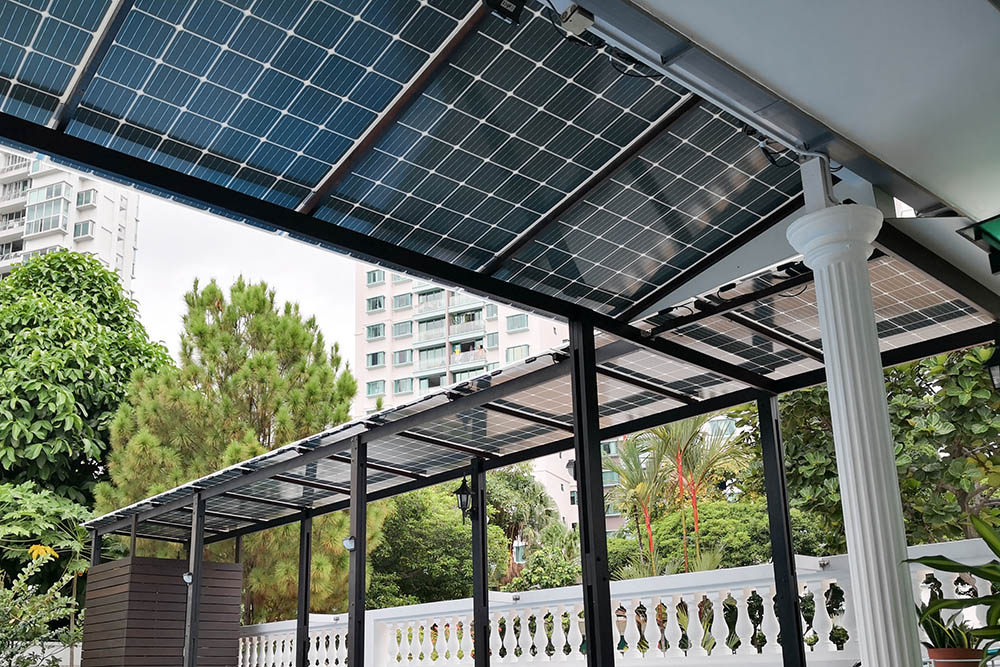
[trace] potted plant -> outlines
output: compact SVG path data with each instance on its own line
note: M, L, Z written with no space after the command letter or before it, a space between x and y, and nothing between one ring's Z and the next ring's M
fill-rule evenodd
M968 634L977 641L972 650L981 645L975 652L980 661L980 667L985 666L989 660L998 656L994 646L1000 646L1000 561L994 560L982 565L967 565L942 556L930 556L908 560L906 562L923 564L936 570L954 573L967 573L991 584L992 594L981 597L950 599L939 598L930 600L928 604L919 609L921 626L927 631L927 622L935 617L940 618L940 612L944 610L961 610L978 606L987 606L986 623L983 627L969 629ZM995 555L1000 559L1000 535L978 517L969 517L976 531ZM941 662L939 658L936 667L968 665L968 662L958 663ZM962 624L952 624L951 629L961 628Z
M922 605L917 608L920 625L927 637L927 641L923 642L934 667L971 667L974 661L978 663L983 653L978 647L982 640L976 637L966 621L956 622L957 613L947 620L942 619L940 610L928 612L928 605Z

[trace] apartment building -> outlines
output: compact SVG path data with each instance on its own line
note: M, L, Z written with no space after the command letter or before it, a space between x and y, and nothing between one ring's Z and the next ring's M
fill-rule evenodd
M0 278L9 274L13 267L29 258L63 248L93 255L107 267L118 273L126 290L130 291L136 253L138 218L138 193L61 167L48 160L0 150Z
M467 380L563 344L568 336L565 324L433 284L359 263L355 280L356 302L356 337L354 370L359 386L353 414L359 416L404 403L441 387ZM576 521L576 508L570 504L571 476L564 467L570 455L557 454L534 461L535 476L546 488L554 500L561 520L569 527Z

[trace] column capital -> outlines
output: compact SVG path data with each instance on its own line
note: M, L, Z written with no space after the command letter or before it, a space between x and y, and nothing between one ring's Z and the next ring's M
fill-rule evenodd
M878 209L868 206L851 204L827 207L807 214L796 220L790 225L786 233L788 241L796 251L803 254L806 265L814 269L831 263L848 259L866 260L873 250L871 245L880 230L884 216Z

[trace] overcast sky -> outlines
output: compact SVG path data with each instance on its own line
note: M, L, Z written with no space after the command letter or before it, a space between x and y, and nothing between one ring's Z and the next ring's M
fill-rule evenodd
M162 341L177 358L184 305L183 294L191 288L195 276L205 283L213 278L226 289L240 273L249 281L264 280L275 289L277 301L298 301L304 316L314 315L328 343L339 342L345 360L352 363L354 350L354 261L346 257L148 195L141 198L135 277L132 288L139 306L140 316L152 339Z

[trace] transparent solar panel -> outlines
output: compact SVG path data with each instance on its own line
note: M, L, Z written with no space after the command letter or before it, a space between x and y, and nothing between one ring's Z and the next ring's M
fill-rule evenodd
M702 103L682 115L635 156L542 231L493 275L513 283L565 298L610 315L618 314L789 200L802 189L797 169L784 169L769 161L737 120L709 103Z
M201 0L189 3L138 0L128 12L67 130L78 137L292 208L305 199L422 69L476 4L471 0L401 0L328 4L314 0L237 2Z
M603 366L631 375L640 379L653 382L673 391L698 399L721 395L746 388L744 384L667 357L646 348L638 348L631 352L604 363Z
M410 430L411 431L493 454L500 455L523 450L559 439L565 435L564 431L484 408L473 408Z
M598 374L598 387L600 426L604 428L619 424L627 423L639 418L661 413L683 406L683 403L648 389L639 388L622 381Z
M521 412L559 421L568 426L572 426L572 390L570 378L568 374L515 393L507 398L497 400L493 403L512 408Z
M449 469L468 465L471 455L397 435L394 435L368 442L368 452L370 457L408 470L421 475L432 475Z
M620 75L598 39L586 33L584 41L567 41L561 30L553 28L550 8L534 0L526 7L521 25L509 25L494 16L486 16L464 40L376 145L338 185L316 213L318 217L473 270L481 266L609 161L674 105L685 91L666 81Z

